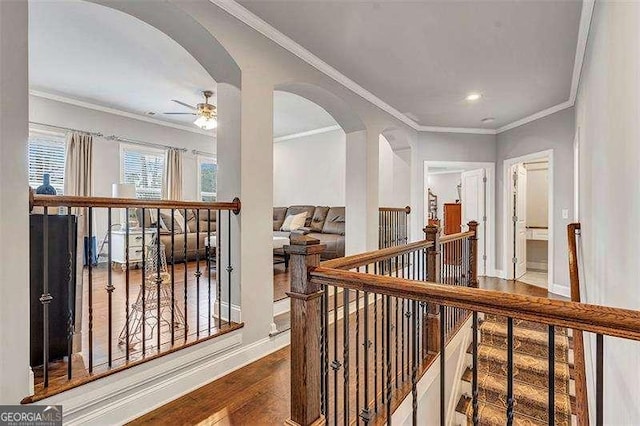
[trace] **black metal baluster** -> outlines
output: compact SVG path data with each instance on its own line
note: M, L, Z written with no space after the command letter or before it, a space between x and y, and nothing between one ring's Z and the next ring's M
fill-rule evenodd
M108 281L106 289L108 297L108 340L107 344L108 348L108 367L112 368L112 294L115 288L113 284L112 275L112 210L109 206L107 210L108 214L108 225L107 236L108 242L107 246L108 252Z
M338 395L338 371L342 365L338 359L338 290L336 286L334 286L333 303L334 340L334 358L331 365L334 373L334 416L334 424L337 425L338 423L338 404L339 400Z
M349 366L349 324L349 289L345 288L343 290L343 409L343 416L345 425L349 424Z
M371 344L369 334L369 293L365 291L364 294L364 340L363 344L364 352L363 356L364 358L364 386L363 393L364 391L363 407L360 413L360 418L364 421L365 425L369 423L370 419L369 402L369 379L370 375L369 370L369 351ZM368 264L365 268L365 273L368 273ZM375 301L375 292L374 294L374 303Z
M549 388L548 397L548 425L555 425L555 330L553 325L549 325L548 328L549 341L548 372L548 390Z
M175 317L175 209L172 208L171 211L171 331L171 346L173 347L175 343L175 324L176 326ZM183 231L186 238L187 232L186 227Z
M417 410L418 406L417 385L418 355L418 318L416 314L418 307L418 301L412 301L413 320L412 323L413 325L412 339L412 354L411 361L412 369L411 373L412 395L412 422L413 426L417 426Z
M162 282L161 271L161 245L160 236L161 230L160 209L157 209L157 216L158 218L156 230L156 300L156 322L157 344L157 350L159 354L161 350L161 286Z
M391 408L392 394L392 389L391 354L391 303L390 296L383 296L386 300L386 314L387 320L385 326L385 339L384 346L387 347L385 360L386 364L386 411L387 425L391 426L391 422L392 412Z
M222 315L221 294L222 288L221 253L221 248L222 224L221 220L222 216L222 210L217 210L216 237L216 299L218 306L218 330L221 330L222 326Z
M325 417L327 424L329 420L329 347L329 287L325 285L323 292L323 303L324 319L323 328L324 332L323 337L324 341L323 342L324 353L323 357L324 375L323 380L325 392L323 398L323 402L325 410Z
M68 278L67 323L67 355L68 359L67 368L67 377L70 381L72 377L73 334L75 330L74 317L74 311L75 301L73 297L75 290L73 285L74 271L74 267L73 248L77 242L74 241L72 208L67 206L68 246Z
M43 223L43 288L41 296L39 299L42 305L43 311L43 365L44 387L47 388L49 384L49 305L53 298L49 292L49 252L48 248L49 242L49 228L48 207L44 206Z
M227 269L228 280L227 284L228 288L228 322L230 326L232 318L231 314L232 304L231 286L232 274L233 269L231 261L231 209L228 212L228 224L227 235L228 235L227 242L227 256L228 262Z
M207 228L206 251L206 262L207 274L208 296L208 311L208 334L211 335L211 324L212 314L211 310L212 306L211 279L211 214L211 210L207 208Z
M360 344L360 339L359 298L359 292L360 291L356 290L356 303L355 344L356 351L355 364L355 379L356 383L355 394L355 407L354 405L356 416L356 425L359 425L360 421L358 414L358 409L360 402L360 376L359 372L360 368L360 356L359 352ZM357 268L357 272L360 272L360 268Z
M513 347L513 318L508 316L507 323L507 425L510 426L513 424L514 412L514 396L513 392L514 388Z
M146 225L143 218L142 235L142 251L141 255L142 265L141 277L142 297L142 334L141 338L142 342L142 356L144 359L146 352L146 249L145 245L146 241L146 237L145 233L146 229ZM142 208L142 217L145 218L145 208ZM150 227L154 224L150 223L149 225ZM160 220L158 216L157 221Z
M445 399L445 378L446 380L445 371L446 351L445 344L446 346L444 316L445 318L445 306L441 304L439 308L440 310L440 424L443 426L446 424Z
M472 396L473 420L473 425L477 426L479 421L478 382L478 313L474 310L472 321Z
M378 347L378 301L377 294L373 292L374 322L374 345L373 343L374 352L374 409L377 414L378 410ZM374 265L374 274L378 276L378 264L377 261Z
M87 264L88 262L88 329L88 341L89 349L88 358L89 356L88 365L89 374L93 374L93 269L93 252L92 241L93 219L93 207L88 207L88 237L87 241L88 247L87 251L88 255ZM45 219L47 218L46 209L45 207ZM46 358L44 362L49 362Z
M184 316L185 320L184 341L186 344L188 337L188 322L189 324L188 315L188 264L187 239L185 234L185 238L183 240L183 262L184 268L183 272L184 286ZM184 230L188 229L188 224L187 209L184 209Z
M604 400L603 396L604 380L603 360L604 356L604 342L602 334L597 334L596 337L596 426L602 426L604 417Z
M320 388L321 395L320 399L321 403L321 413L324 417L326 421L327 417L327 412L325 403L327 390L325 386L326 367L325 362L325 344L324 346L326 330L325 323L326 312L324 308L325 306L325 299L326 293L324 290L326 287L325 285L321 296L320 305L320 322L321 326L320 335L320 366L321 370L320 375Z
M394 327L395 345L395 374L394 379L396 389L399 385L398 381L399 369L399 336L398 336L400 328L399 323L399 301L397 297L395 297L395 320ZM395 269L395 274L398 278L398 256L394 257Z
M405 365L408 365L405 358L405 318L406 312L405 299L403 298L401 302L401 364L401 376L403 383L405 380ZM400 266L401 264L401 275L403 279L405 274L404 267L404 255L401 255ZM407 346L408 348L408 341Z
M196 260L196 270L194 274L195 278L196 288L196 338L198 341L200 334L200 279L201 275L200 266L200 209L195 209L196 221L196 254L195 252Z
M130 360L130 269L129 263L130 255L129 247L130 243L129 220L129 210L128 206L125 210L126 221L125 230L125 301L125 321L126 325L125 336L126 341L125 344L125 358L127 362Z

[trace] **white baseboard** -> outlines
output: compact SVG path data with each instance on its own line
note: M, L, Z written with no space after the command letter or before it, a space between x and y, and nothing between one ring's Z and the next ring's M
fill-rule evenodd
M280 315L282 314L290 311L290 298L287 297L287 298L279 300L275 302L274 303L273 312L274 310L274 316Z
M498 278L504 279L505 278L503 270L497 269L495 269L494 272L494 276Z
M242 318L241 313L241 309L239 305L231 304L231 319L233 322L240 323ZM221 302L222 316L222 320L228 321L229 313L228 307L229 307L228 302L223 301ZM214 303L214 312L213 314L217 319L218 315L218 303Z
M290 344L290 333L283 333L274 338L265 338L242 347L242 329L165 356L43 400L40 404L63 405L63 422L70 425L83 424L124 424L142 415L279 349Z
M571 297L571 293L570 288L564 285L557 284L553 283L554 284L551 284L548 290L551 293L562 296L570 298Z

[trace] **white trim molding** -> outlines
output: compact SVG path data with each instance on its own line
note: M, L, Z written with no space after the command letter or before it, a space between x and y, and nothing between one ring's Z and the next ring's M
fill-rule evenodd
M420 125L416 121L379 98L358 84L293 40L234 0L209 0L209 1L269 39L307 63L361 97L417 131L453 133L484 134L497 134L514 128L570 107L574 105L583 63L595 0L583 0L571 82L571 87L567 101L545 109L496 129L475 128Z
M208 131L193 127L169 122L152 118L138 114L133 113L84 101L82 101L69 97L36 90L30 90L29 95L37 97L47 99L64 103L84 108L98 111L129 118L154 124L212 137L215 137L215 131Z
M547 292L551 293L569 298L571 297L571 295L570 288L566 286L554 283L552 283L549 288Z
M342 129L337 123L336 125L324 127L302 132L295 133L274 138L273 141L276 142L280 142L294 139L309 136L340 130Z

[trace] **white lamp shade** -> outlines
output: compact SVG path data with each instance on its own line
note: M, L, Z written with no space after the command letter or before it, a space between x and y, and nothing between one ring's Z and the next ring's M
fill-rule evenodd
M136 199L136 189L134 184L118 183L114 183L112 186L112 198L127 198Z

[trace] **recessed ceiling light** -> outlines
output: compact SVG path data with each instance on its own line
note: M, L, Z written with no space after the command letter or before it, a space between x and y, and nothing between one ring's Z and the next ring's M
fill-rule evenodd
M476 101L478 100L483 96L479 93L473 92L474 93L470 93L466 96L466 100L469 101Z
M484 118L480 121L485 124L494 122L495 120L495 118L493 117L486 117L488 118Z

